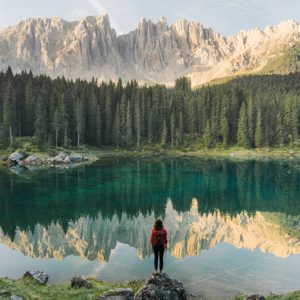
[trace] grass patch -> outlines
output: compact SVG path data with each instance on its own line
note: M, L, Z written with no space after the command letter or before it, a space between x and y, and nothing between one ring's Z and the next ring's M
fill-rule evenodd
M0 299L10 299L10 295L15 295L21 297L25 299L36 300L48 300L61 299L59 300L99 299L99 295L107 293L111 289L121 288L126 288L131 287L135 293L143 284L143 281L136 281L120 283L108 283L100 281L90 278L91 288L87 289L83 288L76 289L70 287L70 283L59 284L55 285L46 285L44 286L37 283L31 278L24 278L17 280L3 279L3 277L0 281L0 290L7 290L9 293L9 295L4 296Z

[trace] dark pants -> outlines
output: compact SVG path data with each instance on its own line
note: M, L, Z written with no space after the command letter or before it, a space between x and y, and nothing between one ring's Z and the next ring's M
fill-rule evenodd
M164 245L155 245L157 246L153 246L154 256L154 266L156 271L157 271L158 265L158 256L160 260L159 262L160 270L161 272L163 268L163 263L164 249Z

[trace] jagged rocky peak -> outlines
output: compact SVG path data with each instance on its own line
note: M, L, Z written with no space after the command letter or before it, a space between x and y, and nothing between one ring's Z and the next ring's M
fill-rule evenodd
M192 85L201 84L216 78L230 76L243 73L260 71L271 57L280 56L285 49L300 41L300 25L291 19L263 30L257 29L242 31L230 37L224 37L211 28L207 28L198 22L181 19L169 26L166 19L162 17L156 23L142 17L135 29L127 34L117 36L116 32L111 26L108 14L100 16L88 16L79 20L70 22L59 17L32 19L25 20L0 32L0 70L6 70L9 65L15 73L25 70L38 74L44 73L53 77L62 76L73 79L78 78L90 79L95 77L101 80L117 80L120 76L124 82L135 79L141 83L164 83L171 86L178 77L187 76L192 79Z

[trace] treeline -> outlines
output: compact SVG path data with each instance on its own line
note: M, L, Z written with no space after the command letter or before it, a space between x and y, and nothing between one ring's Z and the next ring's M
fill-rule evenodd
M135 80L123 85L120 79L117 83L98 83L95 79L90 82L82 80L70 81L63 78L51 79L45 75L35 76L30 73L13 74L10 68L5 72L0 73L0 147L6 147L13 143L15 137L34 137L39 147L78 146L83 145L124 147L139 146L143 144L161 144L161 146L180 146L192 142L202 143L209 147L239 145L247 148L268 146L299 145L300 115L300 73L281 75L247 76L239 78L222 85L207 86L193 91L188 78L181 78L176 81L174 89L163 85L139 86Z

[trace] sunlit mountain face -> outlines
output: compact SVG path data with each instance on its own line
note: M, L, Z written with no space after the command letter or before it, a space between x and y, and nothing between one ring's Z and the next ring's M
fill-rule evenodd
M167 271L183 281L188 288L196 293L200 286L209 299L217 299L216 291L222 295L248 291L249 281L253 283L249 292L285 291L296 289L297 282L286 278L299 278L300 254L300 166L297 161L233 161L217 159L170 159L166 158L112 159L107 158L88 166L66 169L54 168L30 171L25 169L18 175L6 170L0 170L0 275L17 277L27 268L39 268L49 272L52 282L69 279L75 273L107 280L121 280L131 278L144 278L152 269L152 249L149 241L151 230L156 218L162 218L168 232L169 248L166 258ZM273 278L263 286L261 284L263 278Z

